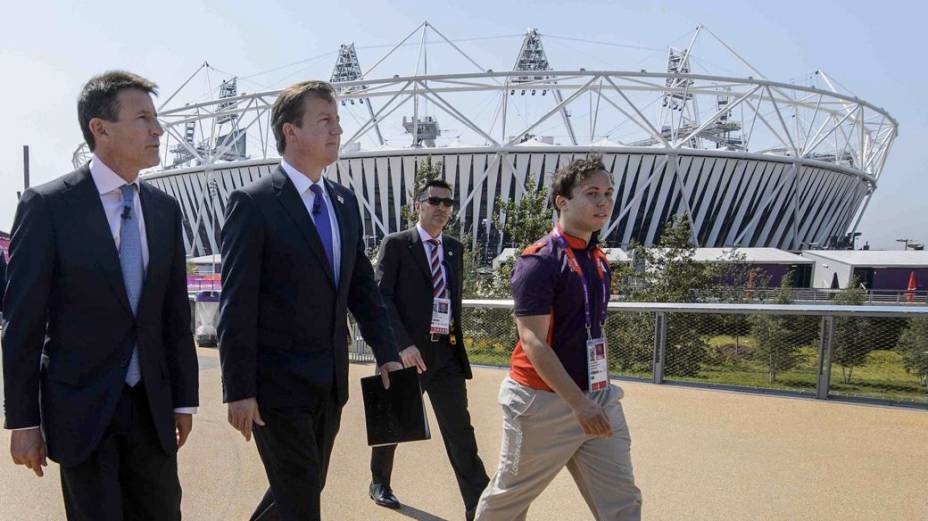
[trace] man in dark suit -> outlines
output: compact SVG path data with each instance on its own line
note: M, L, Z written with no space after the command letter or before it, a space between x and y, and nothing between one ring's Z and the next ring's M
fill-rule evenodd
M417 194L415 205L419 220L414 228L387 236L381 246L376 271L380 289L389 313L398 345L405 346L399 353L405 366L418 368L422 387L432 403L448 456L453 467L464 502L467 519L472 519L479 497L489 480L479 456L468 410L465 379L473 378L462 338L461 315L463 272L463 250L460 242L441 233L450 218L453 203L451 187L443 180L431 180ZM401 506L393 493L390 482L396 445L373 448L371 462L372 482L369 488L370 497L379 505L397 509Z
M116 71L92 78L84 87L78 102L79 122L93 156L87 165L52 182L24 191L13 226L2 344L5 400L5 428L12 429L11 452L14 460L42 476L47 456L59 463L67 519L89 521L135 519L179 520L181 495L176 456L192 428L192 414L198 404L198 366L190 326L181 212L176 200L138 179L139 170L158 165L161 130L151 98L157 86L138 75Z
M218 331L224 390L230 423L250 441L253 426L257 446L271 486L251 519L302 521L320 519L320 497L342 409L348 397L347 311L351 311L376 357L386 387L388 371L402 369L384 305L363 247L359 205L351 190L322 177L323 169L337 159L341 131L333 87L325 82L309 81L290 86L279 94L272 111L272 124L279 152L284 158L273 173L231 194L222 233L223 283Z

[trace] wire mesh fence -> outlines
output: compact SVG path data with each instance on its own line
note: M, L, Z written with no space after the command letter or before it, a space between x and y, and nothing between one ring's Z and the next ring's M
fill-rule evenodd
M818 356L821 317L762 314L747 314L683 313L667 313L667 339L665 345L664 379L668 381L682 381L763 389L773 389L815 394L818 376Z
M824 397L857 398L928 406L928 307L899 306L611 303L606 329L611 373L615 376L645 379L655 382L684 382L746 389L782 391ZM510 300L465 301L462 317L464 344L472 364L506 366L517 339ZM356 329L352 327L351 359L361 361L374 360Z

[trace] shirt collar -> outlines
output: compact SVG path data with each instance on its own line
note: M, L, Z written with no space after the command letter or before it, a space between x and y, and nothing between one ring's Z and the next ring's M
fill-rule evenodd
M93 154L89 165L91 176L100 195L106 194L114 191L127 184L131 184L138 188L139 184L138 176L133 183L128 183L103 162L100 158Z
M437 237L433 237L422 227L420 223L416 222L416 227L420 237L423 242L427 242L430 240L435 239L442 243L442 232Z
M575 249L594 249L598 244L598 238L599 232L598 230L592 233L589 243L583 239L573 236L565 232L559 222L555 224L556 229L564 238L570 248Z
M299 194L302 195L309 190L312 185L316 184L320 186L325 194L325 188L324 179L321 175L317 182L313 182L310 178L302 173L282 158L281 161L281 167L288 176Z

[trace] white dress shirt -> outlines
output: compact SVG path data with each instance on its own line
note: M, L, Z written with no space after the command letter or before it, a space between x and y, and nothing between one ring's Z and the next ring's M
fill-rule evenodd
M120 245L120 230L122 221L121 217L123 206L123 197L121 191L121 186L129 184L101 161L97 156L93 155L90 164L91 176L100 196L101 202L117 252ZM137 178L132 184L135 189L135 194L133 211L137 218L142 249L143 266L147 274L149 254L145 223L139 193L139 182Z
M123 205L121 186L128 183L100 160L97 156L93 154L90 164L91 177L96 185L117 252L120 244L120 229L122 221L121 216ZM133 184L136 190L133 211L139 227L139 233L142 249L143 266L147 273L149 258L149 246L147 238L144 216L139 191L139 182L137 177ZM174 413L194 414L198 411L196 407L175 408Z
M437 248L438 252L438 257L443 278L446 295L450 295L450 289L448 285L448 279L444 262L444 254L442 240L442 232L436 237L432 237L417 221L416 227L422 242L423 246L429 266L431 270L431 263L432 247ZM434 246L427 241L434 239L439 241L438 245Z
M317 184L321 188L328 212L331 227L332 239L333 262L335 270L334 277L337 285L340 275L340 260L341 253L339 224L330 195L326 189L323 176L316 183L288 163L285 159L281 159L281 167L288 176L295 187L308 213L315 224L315 217L312 211L316 196L311 189L312 184Z

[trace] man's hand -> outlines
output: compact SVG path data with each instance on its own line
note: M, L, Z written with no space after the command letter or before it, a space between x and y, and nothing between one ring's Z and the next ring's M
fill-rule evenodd
M177 449L180 449L185 443L192 429L192 414L175 413L176 441L177 445Z
M252 433L253 423L261 426L265 425L260 415L257 402L255 398L248 398L228 403L228 422L245 437L246 441L250 441Z
M394 371L398 370L403 369L403 365L398 362L391 362L393 361L385 363L377 368L376 373L381 375L384 386L384 389L389 389L390 385L388 373Z
M604 438L611 437L613 433L604 409L596 403L585 396L576 406L572 406L573 413L585 434Z
M399 352L402 362L404 367L416 367L419 374L421 374L427 370L425 363L418 348L414 345L411 345Z
M39 427L30 429L16 430L11 432L11 455L15 464L19 465L23 465L32 470L38 477L42 477L44 474L42 467L47 465L47 447Z

